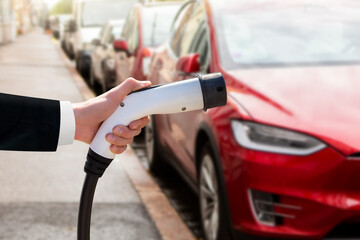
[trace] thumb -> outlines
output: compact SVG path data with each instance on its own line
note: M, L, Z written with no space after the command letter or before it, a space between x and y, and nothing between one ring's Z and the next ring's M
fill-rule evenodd
M142 81L136 80L133 78L128 78L122 83L108 92L111 94L111 98L115 101L119 103L120 102L129 94L134 91L151 86L151 82L149 81Z

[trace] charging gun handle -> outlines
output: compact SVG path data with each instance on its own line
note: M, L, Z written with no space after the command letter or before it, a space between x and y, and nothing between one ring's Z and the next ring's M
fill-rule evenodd
M220 73L213 73L215 74L199 75L198 77L182 81L150 87L130 94L122 101L114 113L102 124L92 142L90 146L90 151L108 159L112 159L116 156L109 150L110 144L105 139L106 134L112 132L113 127L117 125L122 125L127 126L133 121L148 115L157 114L167 114L192 111L192 110L207 109L213 107L224 105L226 102L226 88L224 80Z

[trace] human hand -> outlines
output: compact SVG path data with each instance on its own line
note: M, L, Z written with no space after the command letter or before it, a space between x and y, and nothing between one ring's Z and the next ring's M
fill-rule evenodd
M130 93L139 89L150 86L152 82L146 81L138 81L132 78L128 78L123 83L107 92L97 97L81 103L73 104L73 108L75 117L76 128L75 133L75 139L86 143L90 144L101 124L104 121L114 112L124 98ZM126 145L132 141L133 137L140 133L141 129L150 122L149 116L141 119L133 121L128 127L124 126L115 126L113 129L113 133L107 134L106 140L112 144L110 149L113 153L117 154L122 152L126 149Z
M129 127L118 125L113 128L113 132L106 135L106 139L110 144L111 142L110 150L115 154L119 154L125 151L126 149L128 144L132 143L134 137L140 134L142 128L146 126L150 121L150 119L147 115L146 117L136 120L130 123Z

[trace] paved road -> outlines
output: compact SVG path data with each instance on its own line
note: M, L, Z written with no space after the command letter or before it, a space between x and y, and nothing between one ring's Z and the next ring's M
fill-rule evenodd
M42 153L0 152L0 240L30 239L34 240L41 239L76 239L76 228L78 205L84 175L83 166L88 147L85 143L76 142L72 145L60 147L56 153ZM0 47L0 92L64 100L74 102L83 101L82 96L75 84L59 53L49 36L44 35L40 29L16 39L15 43ZM99 182L94 201L92 232L93 239L122 239L131 240L162 239L127 177L121 164L127 153L120 155L121 159L115 159Z

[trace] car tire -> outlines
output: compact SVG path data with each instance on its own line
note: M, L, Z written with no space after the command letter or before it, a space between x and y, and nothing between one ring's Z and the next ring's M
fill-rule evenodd
M81 75L81 66L79 57L76 57L75 60L75 67L79 74Z
M96 95L100 95L104 92L98 78L96 77L94 72L93 67L91 67L90 72L89 82L89 86L93 89Z
M74 50L71 44L69 51L67 52L68 56L71 60L75 60L75 55Z
M199 205L200 215L200 219L205 240L231 240L230 229L230 225L227 216L225 205L226 204L224 196L225 192L220 181L220 173L216 167L214 153L209 142L207 142L202 149L200 157L200 161L198 179Z
M64 50L62 51L66 53L66 49L64 40L61 40L61 49Z
M96 80L93 68L90 69L89 85L91 88L94 88L96 83Z
M110 83L109 74L110 76L109 71L105 65L105 64L104 62L102 67L103 79L103 83L101 84L102 86L103 91L105 92L111 89L110 85L109 81Z
M160 174L164 173L166 168L167 168L167 163L165 162L164 161L162 156L159 150L159 144L157 140L157 130L156 125L155 116L151 116L150 118L151 120L149 124L145 128L145 144L147 160L148 165L151 172L156 174Z

